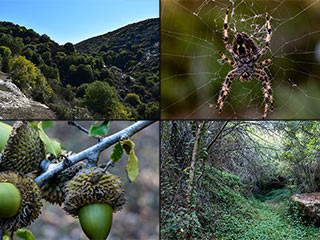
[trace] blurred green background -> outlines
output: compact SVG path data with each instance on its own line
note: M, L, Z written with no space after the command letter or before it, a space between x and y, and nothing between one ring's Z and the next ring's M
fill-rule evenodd
M132 183L128 183L125 168L127 158L124 155L114 168L109 168L110 172L117 175L123 179L123 186L126 192L126 196L128 201L123 210L114 214L111 232L108 239L113 240L135 239L152 240L159 240L159 124L155 123L131 137L135 144L135 152L139 160L140 173L136 180ZM66 214L62 208L55 205L51 205L44 201L44 205L42 213L38 219L26 229L31 230L37 240L74 240L87 239L83 233L79 224L78 220ZM66 121L55 121L53 127L47 130L48 136L61 140L66 149L76 152L83 150L97 143L96 140L88 136L74 127L68 125ZM113 121L111 123L108 135L110 135L129 126L135 122L121 121ZM107 162L113 147L102 152L100 159L100 163ZM76 122L89 129L90 125L96 122L78 121Z
M249 83L243 83L238 79L234 80L220 118L215 107L219 92L226 75L232 67L220 60L219 51L224 52L227 56L231 57L223 45L223 21L227 6L231 6L229 17L229 43L233 40L234 33L245 32L258 44L261 49L264 45L266 35L265 24L265 11L270 14L273 33L270 51L262 57L260 61L274 55L274 62L265 69L270 77L273 90L275 110L268 114L268 118L277 119L302 119L319 118L320 112L320 0L293 0L289 1L269 0L263 0L249 1L245 0L227 1L217 0L213 1L197 0L161 0L161 114L163 119L190 119L194 118L205 119L213 119L232 118L247 119L262 118L264 107L262 88L262 83L254 79Z

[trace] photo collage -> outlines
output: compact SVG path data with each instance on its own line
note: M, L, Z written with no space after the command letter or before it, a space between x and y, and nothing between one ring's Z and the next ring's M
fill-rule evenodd
M46 0L1 0L0 35L0 240L288 240L320 240L320 0L91 0Z

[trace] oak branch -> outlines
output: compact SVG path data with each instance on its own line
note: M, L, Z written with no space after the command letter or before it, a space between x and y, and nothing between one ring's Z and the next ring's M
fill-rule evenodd
M47 160L43 160L41 163L41 167L44 171L43 173L34 179L36 183L40 186L43 182L51 178L67 168L75 164L80 161L87 159L92 163L96 163L98 160L100 152L108 148L114 144L118 142L126 139L150 125L156 121L138 121L130 126L110 136L104 138L98 143L80 152L65 159L61 162L56 164L52 163Z

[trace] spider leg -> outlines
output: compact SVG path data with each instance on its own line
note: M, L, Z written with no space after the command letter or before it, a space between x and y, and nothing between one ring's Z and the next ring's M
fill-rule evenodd
M270 46L270 43L272 35L272 31L271 27L270 18L267 12L266 14L265 12L266 20L267 35L266 38L265 47L259 51L258 58L262 55L266 53Z
M265 106L263 118L264 119L266 118L268 110L269 107L272 112L273 108L273 98L271 86L268 75L267 74L264 70L260 69L256 69L255 76L255 78L259 79L262 82L263 86L264 98L265 102ZM270 104L270 108L269 106Z
M226 11L225 17L224 19L224 23L223 30L224 34L223 41L227 50L232 54L233 53L232 48L228 42L229 37L228 36L228 14L230 10L230 7L228 7Z
M222 59L228 63L230 65L234 67L235 65L236 64L232 61L224 54L223 54L220 50L219 53Z
M230 71L227 75L221 89L217 103L216 108L219 109L219 115L221 115L222 107L223 109L224 102L227 96L227 95L231 88L231 84L233 80L239 76L239 73L237 73L237 69L233 69L235 70Z
M272 62L273 58L272 56L271 58L269 58L265 60L260 63L259 64L258 62L256 67L260 68Z

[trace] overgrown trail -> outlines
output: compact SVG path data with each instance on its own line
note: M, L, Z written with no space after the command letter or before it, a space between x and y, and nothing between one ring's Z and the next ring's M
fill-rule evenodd
M313 240L320 239L320 228L308 227L299 223L295 223L294 220L290 221L291 220L284 217L285 204L282 202L255 202L254 207L257 212L255 221L251 221L251 224L247 226L247 228L242 236L237 237L237 239L248 239L281 240L295 240L299 239L308 240Z
M276 208L277 207L279 207L283 205L281 202L264 202L265 205Z

